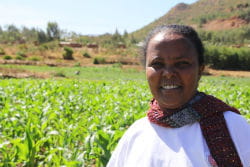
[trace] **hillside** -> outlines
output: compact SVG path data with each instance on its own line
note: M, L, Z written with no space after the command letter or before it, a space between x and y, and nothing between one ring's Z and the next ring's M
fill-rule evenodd
M156 26L167 24L185 24L194 27L198 32L205 46L206 65L214 69L233 70L250 70L250 0L200 0L190 5L181 3L172 8L168 13L144 27L130 34L127 33L121 34L117 31L113 34L105 34L98 36L83 36L75 34L68 37L69 41L61 37L65 36L59 33L52 36L50 32L55 28L57 32L61 32L56 22L49 22L47 26L48 32L33 28L31 29L26 28L18 29L15 25L11 25L7 28L0 32L0 64L36 65L57 66L93 66L97 64L109 65L122 67L123 66L138 66L141 62L141 55L138 49L138 43L143 40L148 32ZM72 45L63 45L65 42ZM73 45L77 44L77 48Z
M178 24L187 24L199 30L197 31L225 31L223 30L231 31L235 31L235 29L244 29L250 30L250 4L249 0L236 0L238 1L232 0L199 0L199 1L190 5L184 4L186 3L181 3L172 8L168 13L144 27L132 33L135 38L142 40L149 31L154 27L160 25L177 23Z

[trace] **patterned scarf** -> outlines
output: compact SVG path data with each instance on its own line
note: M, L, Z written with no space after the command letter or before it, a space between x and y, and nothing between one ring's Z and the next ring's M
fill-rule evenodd
M223 112L227 111L231 111L240 114L238 110L226 104L220 100L212 96L205 94L199 91L190 101L190 102L180 109L162 111L159 106L157 101L155 99L151 100L150 109L147 114L148 118L151 122L159 125L164 127L177 128L181 127L185 125L193 123L197 121L199 122L204 137L210 150L212 156L216 162L219 167L241 167L243 166L239 157L236 149L232 140L223 115Z

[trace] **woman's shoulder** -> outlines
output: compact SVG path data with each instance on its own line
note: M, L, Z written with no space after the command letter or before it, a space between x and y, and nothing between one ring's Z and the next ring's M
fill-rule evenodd
M245 127L249 127L250 129L250 126L246 119L247 118L245 118L241 115L231 111L226 111L225 113L224 111L224 116L227 123L228 124L235 127L240 126L240 127L244 126Z
M223 113L231 136L237 149L237 150L240 154L240 156L243 162L243 164L250 164L250 147L249 143L250 139L250 125L247 121L242 115L229 111Z
M149 124L148 118L146 117L142 117L144 118L141 118L135 121L131 126L132 127L141 127L147 125L145 124Z
M145 130L145 128L148 128L150 124L150 123L147 117L142 117L144 118L141 118L137 120L130 126L126 132L126 133L130 133L129 135L130 137L131 133L136 133L141 132Z
M246 141L245 145L246 144L248 144L250 140L250 125L247 121L242 115L229 111L225 112L224 113L224 117L226 121L227 125L228 128L232 137L236 140L242 141ZM249 148L250 150L250 147Z
M228 128L231 134L231 136L235 137L236 139L240 139L242 141L247 140L246 143L247 141L246 145L250 140L250 125L247 121L242 115L229 111L225 112L224 113L224 117L226 121Z

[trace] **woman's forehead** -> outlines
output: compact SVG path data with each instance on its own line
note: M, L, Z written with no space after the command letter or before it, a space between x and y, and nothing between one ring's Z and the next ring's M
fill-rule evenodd
M194 48L193 43L187 38L181 35L177 34L162 34L160 33L153 37L149 43L148 48L148 50L156 49L157 50L161 50L172 49L176 48L188 50L192 48L193 50Z
M169 34L163 33L159 33L153 37L149 43L147 51L147 60L150 60L162 58L166 59L171 60L182 58L192 58L192 59L197 56L195 47L194 47L192 42L187 38L179 34L173 33Z

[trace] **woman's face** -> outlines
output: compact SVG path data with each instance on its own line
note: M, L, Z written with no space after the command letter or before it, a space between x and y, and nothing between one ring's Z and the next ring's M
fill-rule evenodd
M196 50L190 40L178 34L162 32L155 35L149 42L147 50L146 61L146 74L150 89L154 97L158 102L162 109L174 109L178 108L182 106L190 100L197 90L199 80L204 66L200 66L198 62L198 54Z

